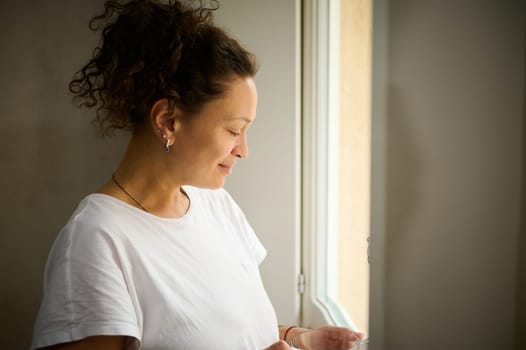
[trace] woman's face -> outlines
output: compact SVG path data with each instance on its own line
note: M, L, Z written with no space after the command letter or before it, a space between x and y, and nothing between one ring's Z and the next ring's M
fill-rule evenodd
M180 126L177 130L171 153L175 158L175 169L181 177L183 184L204 188L219 188L223 186L227 175L231 174L237 158L248 157L247 132L248 128L256 116L257 94L256 88L253 78L239 78L228 83L227 93L224 97L210 102L204 106L203 110L196 115L180 122Z

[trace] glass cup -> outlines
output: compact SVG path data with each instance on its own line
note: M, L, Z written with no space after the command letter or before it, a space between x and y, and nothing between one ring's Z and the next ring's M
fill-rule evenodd
M321 329L319 330L308 331L295 335L291 340L291 345L292 349L297 349L302 350L307 349L322 350L326 350L327 346L328 346L327 339L329 337L329 330L325 329ZM353 347L348 349L344 349L344 344L337 344L338 349L345 350L368 350L369 339L368 338L361 340L354 334L354 338L355 338ZM341 337L339 341L342 341Z
M351 350L368 350L369 339L367 338L362 340L357 340L354 344L354 345Z

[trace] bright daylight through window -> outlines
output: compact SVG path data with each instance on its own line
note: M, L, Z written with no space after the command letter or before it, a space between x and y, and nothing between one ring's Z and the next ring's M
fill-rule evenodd
M371 111L371 37L372 0L319 0L304 2L304 130L304 212L304 268L308 285L304 298L304 321L310 325L320 324L327 321L361 330L369 335L369 276L368 249L370 217Z

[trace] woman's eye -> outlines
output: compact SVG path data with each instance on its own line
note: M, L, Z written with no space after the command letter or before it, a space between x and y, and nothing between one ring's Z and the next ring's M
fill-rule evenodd
M231 130L228 131L234 136L239 136L240 134L241 133Z

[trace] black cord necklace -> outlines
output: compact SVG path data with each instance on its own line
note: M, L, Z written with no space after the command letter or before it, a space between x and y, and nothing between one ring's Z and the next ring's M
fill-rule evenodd
M140 204L132 195L127 192L121 184L117 181L115 177L115 173L112 174L112 179L115 184L133 201L144 211L149 213L149 211Z

